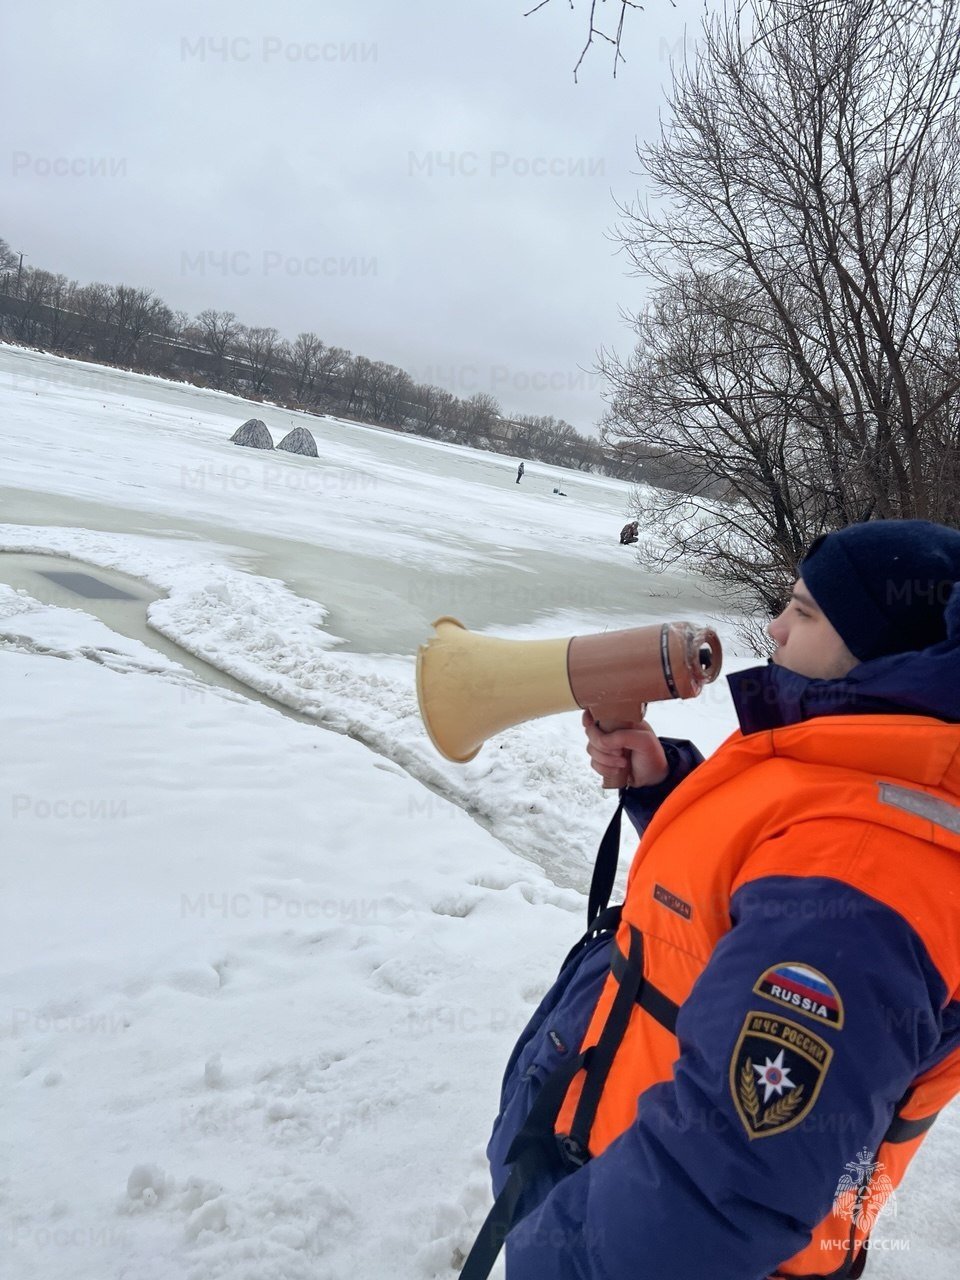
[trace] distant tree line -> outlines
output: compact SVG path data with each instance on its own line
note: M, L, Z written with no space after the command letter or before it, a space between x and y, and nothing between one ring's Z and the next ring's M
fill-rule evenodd
M453 443L520 456L570 468L607 474L631 481L657 480L660 449L625 452L579 433L571 424L549 415L505 416L495 396L482 391L463 399L437 386L418 383L403 369L326 343L314 332L300 332L291 343L274 328L244 325L233 312L205 309L194 317L172 309L150 290L129 285L80 284L60 274L23 265L20 257L0 238L0 337L15 343L235 393L254 400L270 400L289 408L336 415Z

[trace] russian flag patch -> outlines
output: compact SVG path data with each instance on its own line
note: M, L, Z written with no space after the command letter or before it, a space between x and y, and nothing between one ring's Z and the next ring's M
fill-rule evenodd
M821 972L800 962L781 962L765 970L754 986L753 991L797 1013L803 1014L839 1029L843 1026L844 1018L843 1004L835 985Z

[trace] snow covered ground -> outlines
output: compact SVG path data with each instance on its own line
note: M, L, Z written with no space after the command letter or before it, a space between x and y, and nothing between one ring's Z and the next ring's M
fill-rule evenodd
M591 859L612 803L588 769L576 715L531 722L492 740L469 766L448 765L430 748L416 712L412 653L442 612L503 636L563 635L672 617L716 617L716 604L692 578L650 575L616 539L628 502L627 485L530 464L518 487L515 461L241 402L235 398L0 347L0 551L65 556L151 585L150 627L269 700L265 703L211 683L142 636L107 627L93 602L7 586L0 554L3 951L1 955L0 1252L4 1277L277 1280L430 1280L452 1277L489 1204L483 1150L508 1049L582 926ZM960 1117L954 1108L935 1129L883 1223L871 1270L883 1277L954 1275ZM714 748L734 724L723 682L695 703L657 708L657 727ZM319 460L235 449L228 436L248 416L264 417L277 441L293 423L306 423L318 438Z

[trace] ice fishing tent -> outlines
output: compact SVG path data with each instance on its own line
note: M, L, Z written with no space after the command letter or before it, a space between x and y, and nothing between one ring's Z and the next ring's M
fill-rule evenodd
M318 457L317 447L312 433L304 427L296 427L283 438L277 446L278 449L305 456Z
M270 432L263 421L253 418L246 421L234 434L231 438L231 442L241 446L270 450L274 447Z

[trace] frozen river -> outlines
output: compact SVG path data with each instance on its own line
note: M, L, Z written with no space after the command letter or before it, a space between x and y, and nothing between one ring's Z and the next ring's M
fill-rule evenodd
M509 629L551 620L574 627L627 626L656 617L714 614L719 606L689 574L652 574L617 537L629 511L630 486L617 481L528 462L522 485L515 484L517 459L437 444L393 432L252 404L228 395L0 347L0 391L7 406L0 474L0 523L144 534L209 542L227 551L233 563L261 576L283 580L296 594L325 605L328 627L354 652L413 653L436 616L452 613L473 628ZM234 429L253 414L266 420L276 442L294 425L307 425L317 440L319 459L239 449L228 442Z
M585 763L579 716L568 713L499 733L469 767L441 760L422 730L414 688L413 656L438 616L453 615L470 628L517 638L575 635L681 618L716 621L734 663L731 629L715 600L691 574L655 574L618 538L632 499L629 484L529 462L519 485L516 460L323 417L307 417L219 393L0 346L0 583L47 608L79 611L202 680L355 738L465 810L562 884L581 885L587 873L584 852L607 805ZM662 733L691 736L707 750L727 735L734 719L724 681L692 704L660 705L655 722ZM276 443L294 425L307 425L317 441L318 458L236 447L229 436L254 414L266 422ZM130 599L79 594L48 574L72 566L124 591ZM39 633L12 616L7 631L29 650Z

